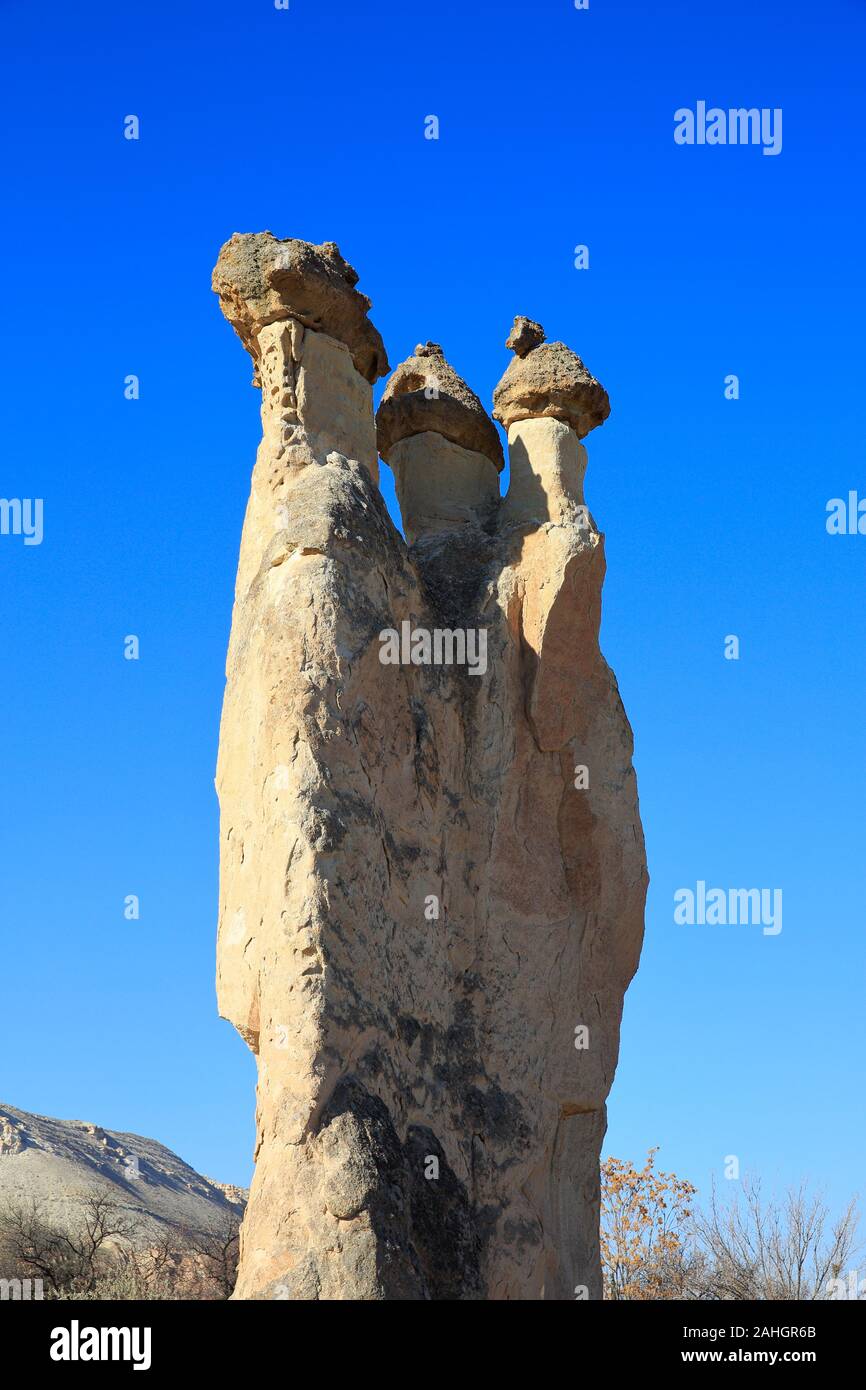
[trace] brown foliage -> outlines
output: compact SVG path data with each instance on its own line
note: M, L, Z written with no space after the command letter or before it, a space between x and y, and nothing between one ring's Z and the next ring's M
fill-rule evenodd
M684 1297L687 1262L686 1243L695 1189L689 1182L655 1169L656 1149L651 1149L642 1170L614 1157L602 1163L601 1246L605 1297L609 1299L652 1300Z
M695 1209L696 1187L670 1173L655 1170L655 1148L640 1171L631 1163L610 1157L602 1164L601 1243L605 1298L624 1300L688 1299L693 1300L821 1300L839 1297L839 1284L854 1267L857 1214L853 1200L835 1222L821 1197L810 1193L804 1183L780 1197L763 1197L760 1181L747 1177L732 1187L730 1199L720 1203L714 1186L707 1211Z

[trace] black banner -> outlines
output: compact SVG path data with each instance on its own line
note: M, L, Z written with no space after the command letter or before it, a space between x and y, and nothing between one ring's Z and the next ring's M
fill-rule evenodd
M297 1355L315 1355L331 1345L307 1340L319 1331L345 1331L347 1315L352 1332L361 1331L350 1309L333 1307L322 1325L310 1304L239 1302L122 1303L9 1301L0 1304L0 1330L4 1358L19 1357L30 1370L53 1378L92 1377L106 1371L161 1377L183 1371L248 1376L270 1366L278 1373L288 1337L298 1338ZM711 1366L807 1367L823 1375L857 1366L864 1327L864 1302L778 1303L577 1303L559 1313L526 1310L525 1333L548 1340L550 1352L559 1342L563 1351L578 1348L588 1336L587 1357L611 1374L633 1371L648 1373ZM442 1369L454 1369L455 1346L447 1336L451 1314L422 1314L422 1323L407 1325L405 1308L395 1324L386 1310L367 1310L356 1349L372 1337L382 1353L381 1335L417 1338L428 1373L440 1347ZM484 1337L485 1355L491 1351L490 1337L498 1339L503 1353L514 1347L515 1321L498 1325L495 1311L485 1313L477 1305L471 1324L460 1323L460 1339Z

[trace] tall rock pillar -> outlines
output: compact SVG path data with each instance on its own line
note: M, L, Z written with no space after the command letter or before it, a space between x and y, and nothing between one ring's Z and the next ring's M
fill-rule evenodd
M389 518L378 490L371 385L388 365L355 274L332 244L319 247L260 234L227 242L213 276L222 307L253 357L264 423L241 545L217 773L221 817L218 1001L258 1057L256 1170L243 1231L237 1298L463 1300L599 1298L598 1175L606 1099L615 1071L623 994L638 962L647 879L628 728L613 677L597 648L604 542L583 502L584 435L607 414L607 396L575 356L520 319L509 341L517 353L496 393L496 413L509 432L511 491L499 499L500 442L492 420L434 343L424 345L390 378L378 417L378 452L394 466L408 547Z

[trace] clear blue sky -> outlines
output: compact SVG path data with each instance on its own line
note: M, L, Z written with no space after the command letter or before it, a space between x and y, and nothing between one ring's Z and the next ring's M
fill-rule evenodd
M236 229L336 242L356 266L395 365L422 339L435 339L486 402L508 359L503 342L515 312L530 314L577 350L611 393L611 419L589 439L588 501L608 540L603 639L631 719L652 879L643 965L627 998L620 1069L611 1099L608 1151L636 1159L657 1143L661 1164L705 1187L730 1152L772 1182L814 1177L838 1200L863 1184L864 1114L866 536L828 537L826 501L865 486L862 93L866 8L861 0L734 0L713 7L688 0L596 0L582 13L568 0L474 4L294 0L284 13L267 0L75 5L4 0L0 28L10 69L2 89L3 191L2 497L44 498L43 545L2 535L2 978L0 1098L26 1109L154 1136L216 1179L246 1183L251 1175L254 1063L230 1025L217 1020L213 985L218 839L213 775L236 556L259 422L249 363L208 286L218 247ZM674 925L673 892L702 878L711 886L783 888L784 931ZM675 145L673 112L699 102L784 109L783 150ZM125 634L140 635L141 661L123 660ZM141 921L124 920L124 897L140 895ZM123 139L125 115L140 116L141 140ZM741 639L739 662L722 658L727 633ZM123 399L128 373L141 377L140 401ZM422 138L427 114L441 119L439 142ZM577 243L590 246L590 270L573 269ZM725 400L724 377L740 376L740 400Z

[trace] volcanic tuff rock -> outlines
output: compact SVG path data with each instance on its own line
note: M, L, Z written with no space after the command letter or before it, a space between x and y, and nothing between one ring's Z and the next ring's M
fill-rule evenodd
M581 359L562 342L544 343L544 330L533 321L517 316L506 344L516 353L494 393L494 417L507 429L518 420L537 417L549 417L564 421L582 438L609 417L610 407L607 392L586 368Z
M416 347L413 355L394 370L386 386L377 414L377 439L380 456L390 462L392 447L403 439L432 430L462 447L486 455L500 472L504 466L503 448L497 431L478 398L447 362L440 345L429 342Z
M258 234L235 234L223 247L212 277L212 287L219 296L224 314L234 326L258 369L258 332L265 324L289 318L346 343L357 371L372 383L390 370L382 338L367 317L371 300L354 289L359 277L332 242L319 246L293 239L278 240L269 231Z
M236 236L217 262L220 299L261 369L263 430L241 542L217 772L221 817L218 1000L258 1059L256 1170L244 1224L237 1298L491 1300L599 1298L599 1155L616 1061L623 994L639 960L647 879L628 722L598 642L605 544L582 498L586 454L577 434L607 413L605 393L566 348L526 341L496 394L511 399L515 362L523 371L523 416L508 411L511 482L500 500L490 420L432 343L397 371L379 411L380 446L392 463L409 546L396 531L378 491L371 381L354 348L367 338L355 320L294 315L319 289L321 248L293 252L300 279L280 310L236 256ZM459 653L467 632L486 643L486 672L473 675ZM414 662L383 665L381 633L401 633ZM451 654L437 664L424 656L437 630ZM441 390L427 399L422 384L433 366Z
M544 330L540 324L523 316L516 316L511 330L506 340L506 347L510 349L520 358L526 356L529 351L543 343L546 337Z

